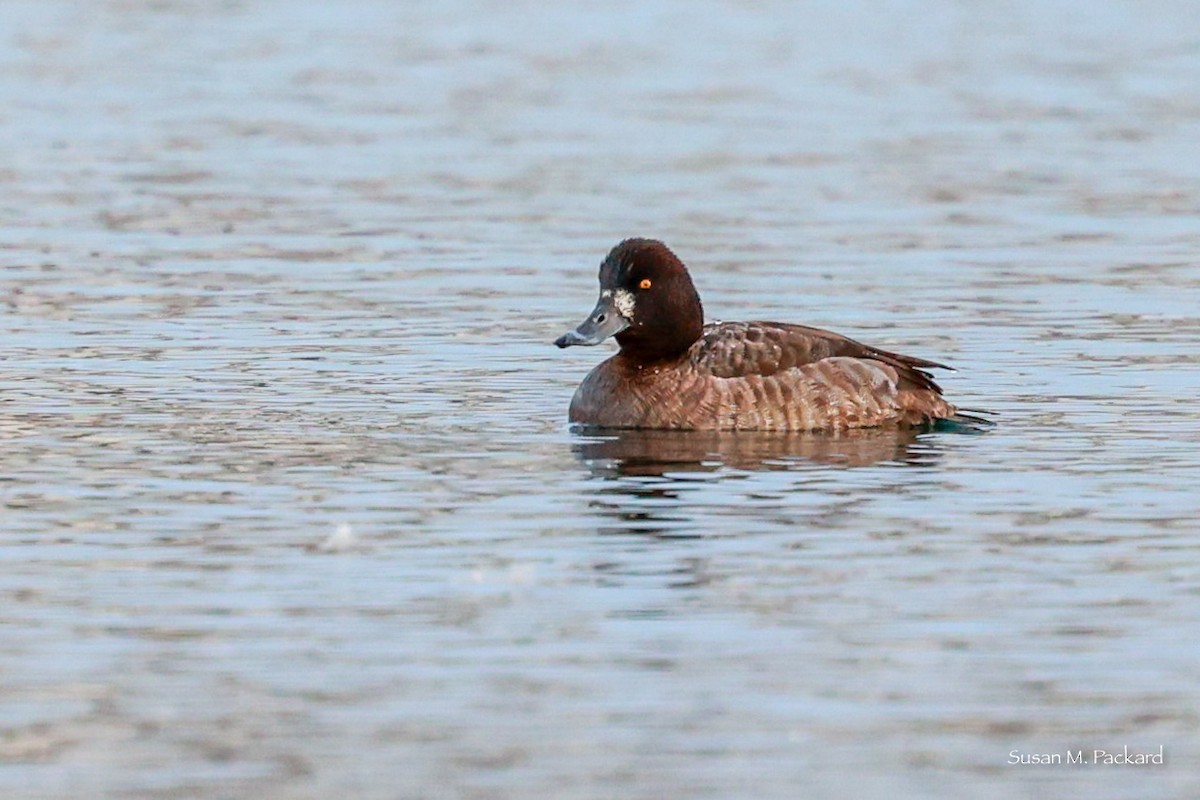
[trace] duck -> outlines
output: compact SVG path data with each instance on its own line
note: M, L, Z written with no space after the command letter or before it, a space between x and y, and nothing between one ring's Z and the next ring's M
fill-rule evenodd
M590 428L730 431L831 432L884 427L911 428L932 427L941 421L976 421L947 401L929 370L950 368L940 363L880 349L830 331L803 325L763 321L705 323L703 307L689 271L672 250L656 239L627 238L615 246L599 266L599 300L585 321L556 340L557 347L595 346L614 336L620 351L592 369L575 391L567 411L570 424Z

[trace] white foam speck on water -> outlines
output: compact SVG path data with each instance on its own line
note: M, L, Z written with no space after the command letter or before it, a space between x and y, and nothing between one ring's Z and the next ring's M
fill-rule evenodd
M359 541L355 535L352 526L347 523L339 523L335 529L316 549L321 552L332 553L344 552L355 548L359 545Z
M538 576L538 569L536 564L530 563L514 563L503 569L490 570L479 568L472 569L467 575L467 582L479 585L508 586L529 586L537 582Z

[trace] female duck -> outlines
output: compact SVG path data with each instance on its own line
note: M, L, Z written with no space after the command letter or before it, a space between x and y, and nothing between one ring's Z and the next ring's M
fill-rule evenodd
M705 325L700 299L684 264L661 241L629 238L616 246L600 266L600 298L592 314L576 329L557 339L556 346L595 345L614 335L621 350L591 371L570 401L569 421L585 425L618 428L723 430L832 431L881 426L910 427L927 425L943 419L961 419L926 370L944 365L881 350L824 330L790 324L767 322L730 322Z

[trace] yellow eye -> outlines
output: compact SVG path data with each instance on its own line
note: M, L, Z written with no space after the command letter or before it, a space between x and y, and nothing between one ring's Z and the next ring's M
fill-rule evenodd
M651 288L652 284L652 280L648 278L644 278L639 282L639 287L644 290Z

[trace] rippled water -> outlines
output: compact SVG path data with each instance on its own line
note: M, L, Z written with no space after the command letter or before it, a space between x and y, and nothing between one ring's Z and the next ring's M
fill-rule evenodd
M521 4L461 1L436 5L200 2L9 2L0 31L0 182L2 187L0 452L0 794L12 798L807 797L1196 797L1200 792L1196 626L1200 619L1198 355L1200 42L1189 3L937 2ZM802 321L959 367L942 381L954 402L991 411L999 425L984 435L868 433L849 437L574 435L564 424L570 392L604 352L549 345L592 307L598 261L626 235L664 237L692 267L710 318ZM1009 753L1123 747L1167 752L1164 767L1009 766Z

